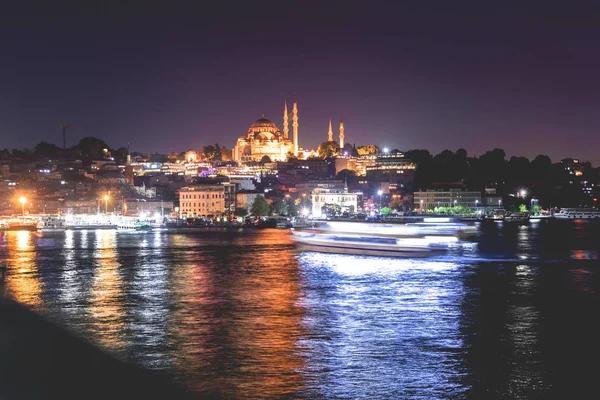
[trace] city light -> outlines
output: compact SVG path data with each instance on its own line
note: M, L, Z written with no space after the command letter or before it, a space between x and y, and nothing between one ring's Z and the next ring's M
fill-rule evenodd
M105 214L108 214L108 203L109 197L108 195L104 195L105 205Z
M384 147L383 150L384 154L387 154L389 151L390 150L386 147Z
M526 197L527 192L525 190L521 190L520 192L520 196L523 198Z
M28 200L24 197L20 197L19 202L21 203L22 207L22 215L24 215L25 214L24 209L25 204L27 201Z

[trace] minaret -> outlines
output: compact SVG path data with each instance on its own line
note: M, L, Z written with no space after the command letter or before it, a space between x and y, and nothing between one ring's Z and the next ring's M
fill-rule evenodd
M293 108L293 113L292 122L293 132L294 154L296 157L298 154L298 111L296 99L294 99Z
M289 135L289 125L288 116L287 103L288 102L284 101L284 107L283 124L283 128L284 138L286 138L287 139Z
M339 135L339 141L340 149L342 149L343 151L344 145L344 130L343 119L340 120Z
M329 124L328 139L329 142L332 142L333 140L332 123L330 118Z

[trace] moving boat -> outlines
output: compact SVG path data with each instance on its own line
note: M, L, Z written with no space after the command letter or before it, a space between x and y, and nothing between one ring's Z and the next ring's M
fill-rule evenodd
M559 212L554 214L555 219L600 219L600 212L589 208L562 208Z
M438 232L433 231L431 226L403 225L372 224L356 222L329 222L321 225L314 229L293 229L293 238L298 244L302 250L331 253L395 257L426 257L440 255L446 252L448 243L457 241L457 229L449 224L449 229Z
M58 215L41 215L38 221L37 227L37 231L42 233L63 232L66 230L66 223L65 219Z

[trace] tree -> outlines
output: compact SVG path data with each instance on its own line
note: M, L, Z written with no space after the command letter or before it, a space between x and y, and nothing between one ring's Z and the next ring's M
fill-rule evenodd
M34 153L37 155L55 155L61 151L61 149L56 145L43 141L34 146Z
M275 213L279 215L283 215L287 213L288 206L283 200L279 199L276 199L271 205L271 209L272 213Z
M266 155L262 157L260 163L262 164L271 163L272 161L269 156Z
M357 151L359 155L376 155L380 153L380 149L377 145L371 144L367 145L361 146L357 148Z
M248 210L245 208L236 208L234 212L234 215L238 217L242 217L242 218L248 215Z
M539 204L535 204L531 206L530 212L534 214L539 213L542 209L542 208Z
M99 159L104 157L105 149L108 150L109 146L102 140L94 137L86 137L81 139L75 147L75 149L79 150L82 156L87 157L94 159Z
M121 147L117 149L112 151L112 155L118 163L125 163L127 158L128 153L128 149L124 147Z
M298 160L298 156L297 158L292 151L289 151L286 155L286 160L287 162L294 161Z
M318 148L318 153L320 158L328 158L332 157L337 154L339 147L338 143L334 141L327 141L321 143Z
M528 211L527 206L524 204L520 204L519 208L519 212L520 212L524 213Z
M468 154L466 150L463 148L461 148L457 150L455 154L458 159L466 159Z
M383 215L388 215L392 213L392 209L389 207L384 207L380 210L380 214Z
M401 201L397 200L393 200L389 203L388 207L396 211L403 211L405 210L405 206L404 205Z
M251 214L254 216L265 216L268 214L269 210L269 205L264 196L260 195L258 195L255 199L251 207Z
M204 159L210 161L221 161L221 158L222 159L220 146L218 144L211 145L207 145L202 147L202 154Z
M293 202L289 202L287 211L288 215L292 216L296 216L299 214L299 210L297 205Z

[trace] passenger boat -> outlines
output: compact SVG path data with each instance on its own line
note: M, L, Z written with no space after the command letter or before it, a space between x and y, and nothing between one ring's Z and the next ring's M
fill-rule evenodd
M142 221L135 217L129 217L123 216L118 219L117 224L117 232L146 232L152 230L151 224L145 221Z
M68 230L87 230L110 229L115 229L117 226L116 222L113 218L109 218L105 216L99 215L66 215L66 226Z
M65 219L58 215L41 215L38 221L37 227L37 231L43 233L58 233L66 231L66 223Z
M314 229L293 229L293 238L302 250L319 252L332 253L392 257L426 257L444 254L447 250L448 242L457 241L456 234L450 236L447 232L436 235L426 227L425 229L414 226L400 225L389 225L346 222L329 222L321 225Z
M555 219L600 219L600 211L595 210L588 208L562 208L559 212L554 214Z

